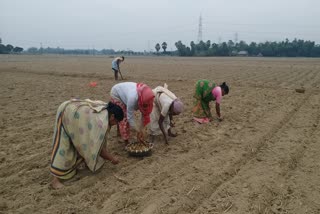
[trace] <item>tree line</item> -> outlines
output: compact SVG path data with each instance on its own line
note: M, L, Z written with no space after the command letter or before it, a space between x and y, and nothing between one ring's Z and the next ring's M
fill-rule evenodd
M177 54L180 56L234 56L238 55L255 56L282 57L320 57L320 45L315 43L314 41L306 41L299 39L295 39L291 41L287 39L280 42L268 42L260 43L252 42L248 44L244 41L236 42L236 43L231 40L227 42L217 43L213 43L209 40L206 42L201 41L196 45L192 40L189 47L184 44L180 41L176 42L175 45L177 49Z
M182 56L235 56L239 55L252 56L285 57L320 57L320 45L315 43L314 41L295 39L291 41L285 39L284 41L276 42L271 42L269 41L261 43L252 42L248 44L244 41L236 42L230 40L227 42L217 43L213 43L209 40L205 42L201 41L197 44L193 41L190 42L190 46L188 46L179 41L175 43L177 50L175 51L166 51L167 47L167 43L165 42L156 44L155 47L156 52L153 54L159 55L160 48L164 49L161 55ZM138 52L130 50L126 50L116 51L112 49L104 49L100 50L92 49L66 49L58 47L54 48L49 47L43 48L31 47L24 51L22 47L15 47L11 44L3 45L0 37L0 54L24 53L29 54L63 54L86 55L147 55L151 54L147 52Z
M23 50L23 48L16 46L15 48L13 45L9 44L6 45L2 44L2 40L0 37L0 54L6 54L17 53L21 53Z
M137 52L130 50L124 50L116 51L113 49L104 49L100 50L92 49L66 49L58 47L57 48L53 48L49 47L45 48L30 47L24 52L27 54L52 54L81 55L129 55L143 55L143 53L141 52Z

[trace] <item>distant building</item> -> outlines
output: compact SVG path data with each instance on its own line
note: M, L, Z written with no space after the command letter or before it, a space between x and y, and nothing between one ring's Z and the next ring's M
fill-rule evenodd
M235 50L234 49L231 53L231 56L237 56L238 52Z
M237 54L237 56L248 56L248 51L239 51Z

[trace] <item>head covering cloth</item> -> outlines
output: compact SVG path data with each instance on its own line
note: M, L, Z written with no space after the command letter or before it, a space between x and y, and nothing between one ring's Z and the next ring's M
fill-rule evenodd
M177 114L178 114L182 113L183 109L183 105L182 101L178 98L174 100L173 103L173 111Z
M150 115L152 111L153 108L154 94L151 88L145 84L143 83L137 83L138 102L138 107L143 117L143 124L144 126L150 123Z

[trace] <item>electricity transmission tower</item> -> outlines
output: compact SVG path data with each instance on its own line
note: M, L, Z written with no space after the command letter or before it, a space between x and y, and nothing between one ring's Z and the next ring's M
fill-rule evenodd
M198 41L197 39L198 43L201 41L202 41L202 18L201 14L199 19L198 34Z

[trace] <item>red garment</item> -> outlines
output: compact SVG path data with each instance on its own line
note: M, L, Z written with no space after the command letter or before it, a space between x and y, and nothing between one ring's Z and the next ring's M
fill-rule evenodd
M153 108L154 94L151 88L148 86L142 83L137 83L138 102L138 105L139 109L142 114L143 118L143 125L146 126L149 122L150 124L150 115L152 111Z

